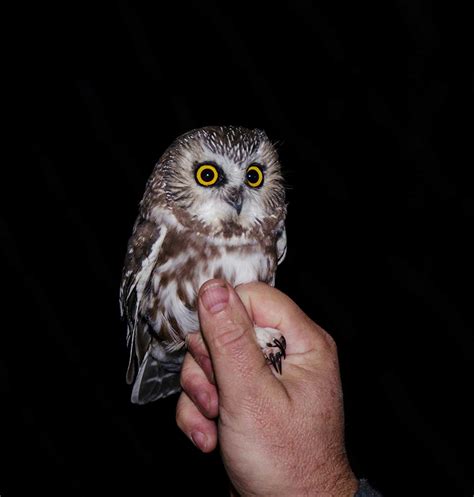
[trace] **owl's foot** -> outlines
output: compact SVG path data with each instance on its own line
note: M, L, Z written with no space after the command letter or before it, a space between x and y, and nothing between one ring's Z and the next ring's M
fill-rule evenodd
M273 367L277 373L282 374L282 359L286 359L286 339L278 330L270 328L261 328L256 326L255 330L259 344L266 359Z
M282 374L282 358L285 359L286 357L286 340L284 336L281 336L280 339L274 338L273 343L266 343L267 347L278 347L279 350L275 352L270 352L266 358L272 365L278 374Z

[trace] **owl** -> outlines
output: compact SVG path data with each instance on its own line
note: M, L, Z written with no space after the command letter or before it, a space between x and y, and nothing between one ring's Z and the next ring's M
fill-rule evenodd
M138 404L144 404L180 391L179 375L186 348L186 333L198 331L197 294L202 284L211 278L223 278L233 286L258 280L274 286L276 268L286 255L286 233L284 224L286 213L285 190L277 152L263 130L230 126L217 126L197 129L178 137L159 159L147 183L145 191L127 248L120 291L121 312L127 324L127 342L130 354L126 378L129 384L133 383L131 401ZM264 355L277 372L281 373L286 346L286 340L277 330L255 326L256 337Z

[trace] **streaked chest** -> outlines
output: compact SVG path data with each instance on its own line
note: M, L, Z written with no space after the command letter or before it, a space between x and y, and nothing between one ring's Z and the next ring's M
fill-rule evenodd
M166 294L175 293L187 308L194 309L196 296L201 285L206 281L213 278L223 278L233 286L257 280L272 283L276 267L276 254L257 241L243 240L241 244L218 244L204 239L184 238L171 233L164 241L154 267L152 275L152 293L159 301Z
M143 310L146 317L155 330L165 337L169 337L175 342L179 342L187 331L198 329L196 306L197 294L203 283L212 278L223 278L233 286L258 280L273 284L276 267L276 252L255 241L228 245L209 242L205 240L190 237L186 240L172 233L164 239L150 278L145 307Z

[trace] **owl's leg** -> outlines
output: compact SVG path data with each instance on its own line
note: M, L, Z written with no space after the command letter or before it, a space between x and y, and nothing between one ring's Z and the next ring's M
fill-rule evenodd
M282 374L282 359L286 359L286 342L285 338L280 331L272 328L266 328L255 326L255 331L257 338L257 340L267 361L272 364L275 370L280 374Z

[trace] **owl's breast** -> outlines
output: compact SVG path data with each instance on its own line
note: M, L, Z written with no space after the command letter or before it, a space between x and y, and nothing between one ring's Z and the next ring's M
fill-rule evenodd
M165 342L178 344L183 342L186 332L199 330L199 324L196 310L198 289L209 279L218 278L225 279L233 286L254 281L262 281L273 285L276 266L276 254L261 244L253 241L236 244L215 243L211 240L192 237L183 238L182 234L170 230L164 241L154 267L147 296L146 318L157 334L163 338Z
M226 280L233 286L254 281L261 281L272 284L274 277L276 265L275 258L269 253L258 243L250 243L239 246L223 246L219 247L217 256L207 261L204 265L205 270L199 283L199 287L207 280L213 278L221 278Z

